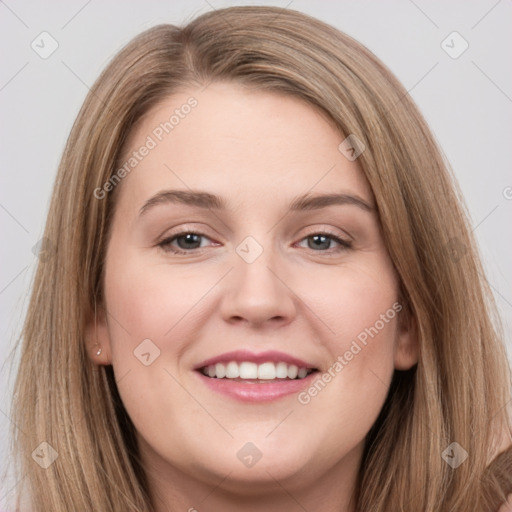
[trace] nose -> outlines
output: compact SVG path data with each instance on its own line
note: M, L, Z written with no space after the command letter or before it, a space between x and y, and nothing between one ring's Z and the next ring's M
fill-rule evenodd
M255 262L248 263L237 256L234 269L229 274L225 283L225 289L221 305L221 313L224 320L229 323L245 323L252 327L260 327L268 323L274 327L283 326L291 322L296 317L297 303L298 299L294 293L292 283L288 283L289 278L285 272L279 272L275 261L265 250Z

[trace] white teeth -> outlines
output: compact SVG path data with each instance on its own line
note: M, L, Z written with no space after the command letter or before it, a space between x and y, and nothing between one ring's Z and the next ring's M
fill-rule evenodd
M301 379L305 378L307 374L307 369L305 368L300 368L298 371L298 378Z
M288 378L293 379L294 379L297 377L298 373L298 367L295 365L289 365L288 368Z
M258 366L258 379L268 380L275 379L276 377L276 367L274 363L270 362L266 363L264 363Z
M227 364L219 363L202 368L202 373L211 378L223 378L234 379L238 378L245 379L262 380L287 379L303 379L314 370L303 367L300 368L294 364L289 365L284 362L272 363L274 362L266 362L259 365L255 363L246 361L238 363L230 360Z
M258 366L256 363L248 362L243 362L239 364L239 374L240 378L245 379L256 379L258 375Z
M288 376L288 366L287 364L283 362L279 362L276 366L276 377L279 378L287 378Z
M217 378L221 378L225 377L226 373L226 369L225 365L221 363L217 363L216 365L215 363L215 373Z
M238 378L239 376L239 367L237 363L232 361L233 362L229 362L226 368L226 373L225 377L228 378Z

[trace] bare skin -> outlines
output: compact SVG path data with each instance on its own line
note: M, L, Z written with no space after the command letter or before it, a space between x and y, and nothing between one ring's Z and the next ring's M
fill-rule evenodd
M202 90L194 89L174 95L150 111L130 136L126 156L141 147L162 121L194 95L198 103L121 182L106 259L105 292L107 315L99 315L97 326L90 325L104 349L94 362L113 365L123 402L137 430L141 455L158 512L171 510L275 512L307 510L349 512L365 439L384 402L394 370L410 368L418 359L415 329L398 326L398 282L380 232L371 191L357 163L346 158L337 148L343 138L322 115L298 99L266 92L245 90L238 85L215 83ZM330 369L331 379L316 395L294 393L269 401L246 402L213 391L194 367L206 359L241 348L256 354L273 349L304 360L317 369L317 380ZM225 211L162 201L140 210L155 194L168 190L203 191L225 198ZM287 206L298 196L308 193L314 195L339 193L361 200L369 209L353 200L313 210L289 211ZM248 442L255 446L262 457L250 468L237 455ZM144 352L152 364L145 366L134 354L144 339L152 340ZM378 331L356 352L353 342L371 327ZM262 252L252 263L243 258L240 246L254 255L260 246ZM332 369L339 356L344 362L340 371ZM191 243L183 233L199 234Z

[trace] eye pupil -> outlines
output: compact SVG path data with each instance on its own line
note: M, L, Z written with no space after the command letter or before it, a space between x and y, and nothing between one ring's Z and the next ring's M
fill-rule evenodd
M186 244L198 244L198 247L200 246L200 239L201 235L196 234L192 233L188 233L188 234L180 236L176 238L178 245L180 248L185 249L197 248L197 247L192 247L191 246ZM185 244L180 243L180 241L184 239L185 239Z
M195 254L195 249L202 249L201 243L203 238L209 238L200 233L190 232L183 232L162 241L159 245L165 252L173 252L176 254ZM345 241L334 235L326 233L316 233L302 238L302 244L306 239L308 248L316 252L323 252L328 256L331 252L331 241L339 246L334 252L337 254L353 247L350 243Z
M330 237L325 236L325 235L318 234L310 237L309 238L314 240L314 247L318 248L322 248L329 249L330 241Z

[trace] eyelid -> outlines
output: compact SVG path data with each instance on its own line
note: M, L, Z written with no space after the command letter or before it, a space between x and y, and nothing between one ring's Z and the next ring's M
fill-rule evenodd
M334 237L341 238L346 238L345 242L353 242L354 240L353 236L346 231L339 228L335 228L341 232L341 234L333 231L328 225L317 224L319 223L306 226L300 229L311 229L307 234L303 235L303 238L315 234L328 234ZM192 224L179 225L179 229L175 232L171 231L169 234L158 236L158 243L172 237L184 234L193 233L211 239L213 238L205 232L203 227L199 228Z
M170 245L171 241L173 241L177 238L189 234L194 234L203 238L205 238L218 245L218 243L206 233L204 228L198 229L190 225L185 224L180 226L175 232L172 231L159 237L155 245L164 251L164 253L193 255L202 252L205 248L186 250L181 249ZM168 249L164 248L166 247L171 247Z
M207 233L211 230L203 226L199 226L192 224L183 224L176 227L167 230L161 235L157 238L159 243L168 239L174 237L185 234L191 233L203 236L210 239L214 238Z
M346 239L338 234L334 232L329 229L325 229L320 229L312 230L309 234L305 234L296 244L300 243L310 237L316 235L326 236L338 244L338 247L333 249L332 248L325 251L316 251L312 249L309 251L313 254L316 253L325 257L334 257L338 256L343 252L353 248L353 237L347 237L350 239Z
M343 230L344 235L340 235L329 228L323 227L317 227L311 228L309 232L304 234L297 242L294 242L294 246L314 235L321 235L326 236L336 243L338 247L334 249L322 250L317 251L310 249L311 253L318 253L328 257L339 255L339 253L352 248L353 237ZM195 229L190 226L184 225L175 233L172 232L160 238L156 245L167 253L187 255L195 255L202 252L205 248L198 248L186 250L171 246L171 242L180 237L189 234L193 234L211 241L215 244L219 244L208 235L200 230ZM168 250L164 247L170 247Z
M311 225L305 226L309 233L304 236L310 236L314 234L321 233L329 234L334 237L340 238L349 243L354 242L354 237L348 232L340 228L333 228L324 223L324 225L316 223ZM311 230L309 231L310 226Z

